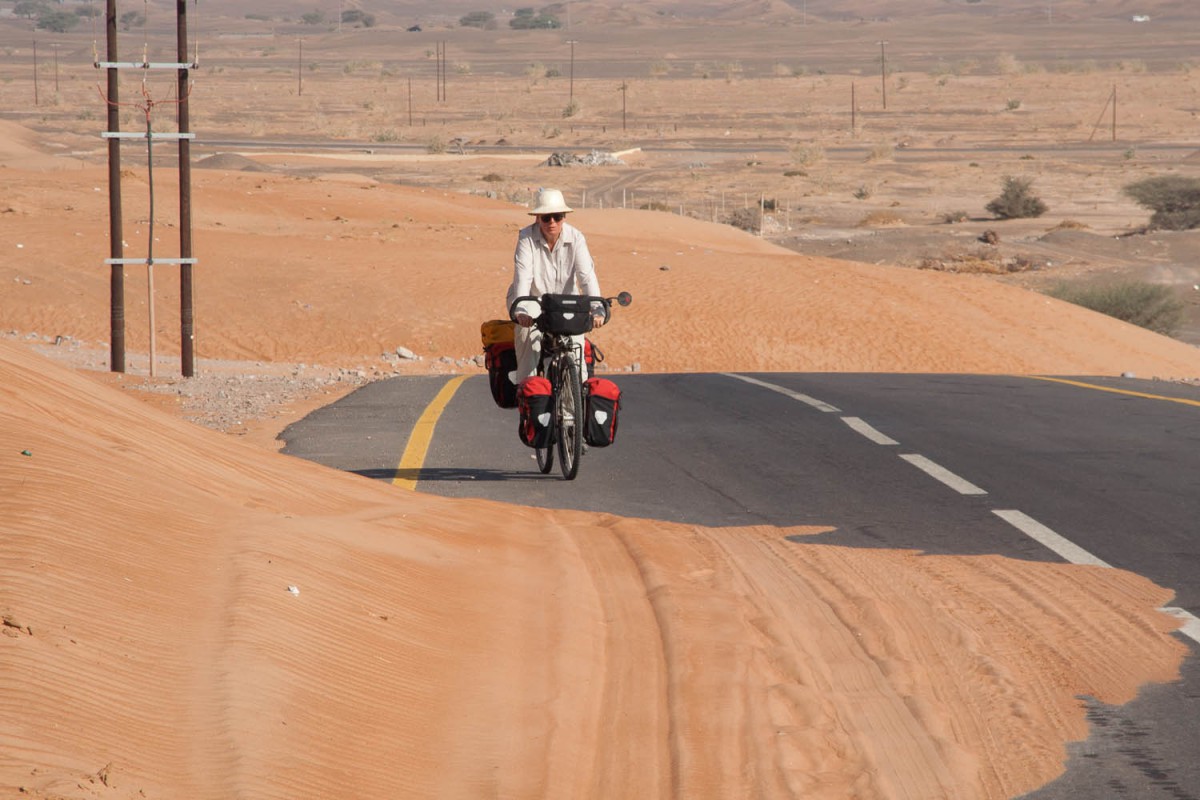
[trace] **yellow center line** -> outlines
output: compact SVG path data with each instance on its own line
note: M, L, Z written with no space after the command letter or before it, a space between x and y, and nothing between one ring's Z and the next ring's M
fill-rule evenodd
M431 442L436 424L448 403L459 387L469 376L464 375L453 378L445 384L426 408L415 424L397 468L392 484L415 491L418 478Z
M1066 379L1041 376L1031 376L1025 376L1031 379L1065 384L1085 388L1137 397L1164 401L1200 407L1200 401L1188 399L1171 397L1104 386Z

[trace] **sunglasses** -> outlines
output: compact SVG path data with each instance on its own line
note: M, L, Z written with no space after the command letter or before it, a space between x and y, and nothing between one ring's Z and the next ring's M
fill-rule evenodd
M561 222L565 217L565 213L559 212L557 213L539 215L539 219L542 223Z

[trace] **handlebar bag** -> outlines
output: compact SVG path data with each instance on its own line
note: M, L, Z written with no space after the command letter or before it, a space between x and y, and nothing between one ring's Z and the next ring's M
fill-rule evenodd
M549 380L541 376L528 376L517 389L519 416L519 437L525 445L535 448L546 448L551 444L552 388Z
M586 391L584 437L588 445L594 447L605 447L614 443L617 430L621 392L615 383L606 379L598 378L591 378L585 382Z
M590 309L590 302L585 297L574 295L546 294L541 297L542 314L540 318L540 326L544 332L565 335L582 335L592 330L593 321Z

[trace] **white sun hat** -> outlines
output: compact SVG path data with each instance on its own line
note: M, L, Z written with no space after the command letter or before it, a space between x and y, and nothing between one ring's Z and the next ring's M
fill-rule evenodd
M528 214L535 215L573 212L571 208L566 205L562 192L556 189L541 189L538 194L536 206Z

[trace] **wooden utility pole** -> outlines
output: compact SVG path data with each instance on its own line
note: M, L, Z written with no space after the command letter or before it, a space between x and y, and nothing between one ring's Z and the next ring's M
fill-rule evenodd
M108 168L110 229L110 256L112 260L110 279L110 371L125 373L124 265L123 260L123 230L120 175L121 171L120 150L120 140L115 136L108 139ZM116 135L120 130L119 85L118 70L114 65L107 69L107 131ZM106 20L107 58L110 64L115 64L118 60L117 23L116 0L107 0Z
M35 106L40 104L39 102L38 67L37 42L35 38L33 41L33 77Z
M622 130L627 131L626 101L627 89L627 82L624 80L619 88L622 94Z
M183 377L193 377L195 373L194 357L193 254L191 207L191 177L190 142L189 97L190 92L188 63L187 0L176 0L177 14L177 61L179 65L177 75L177 123L180 136L178 143L179 191L181 348L181 369Z
M302 96L303 89L302 84L303 56L303 38L298 38L298 58L297 81L297 96Z
M573 103L573 78L574 72L575 46L577 40L572 39L567 41L570 46L569 88L569 101Z

